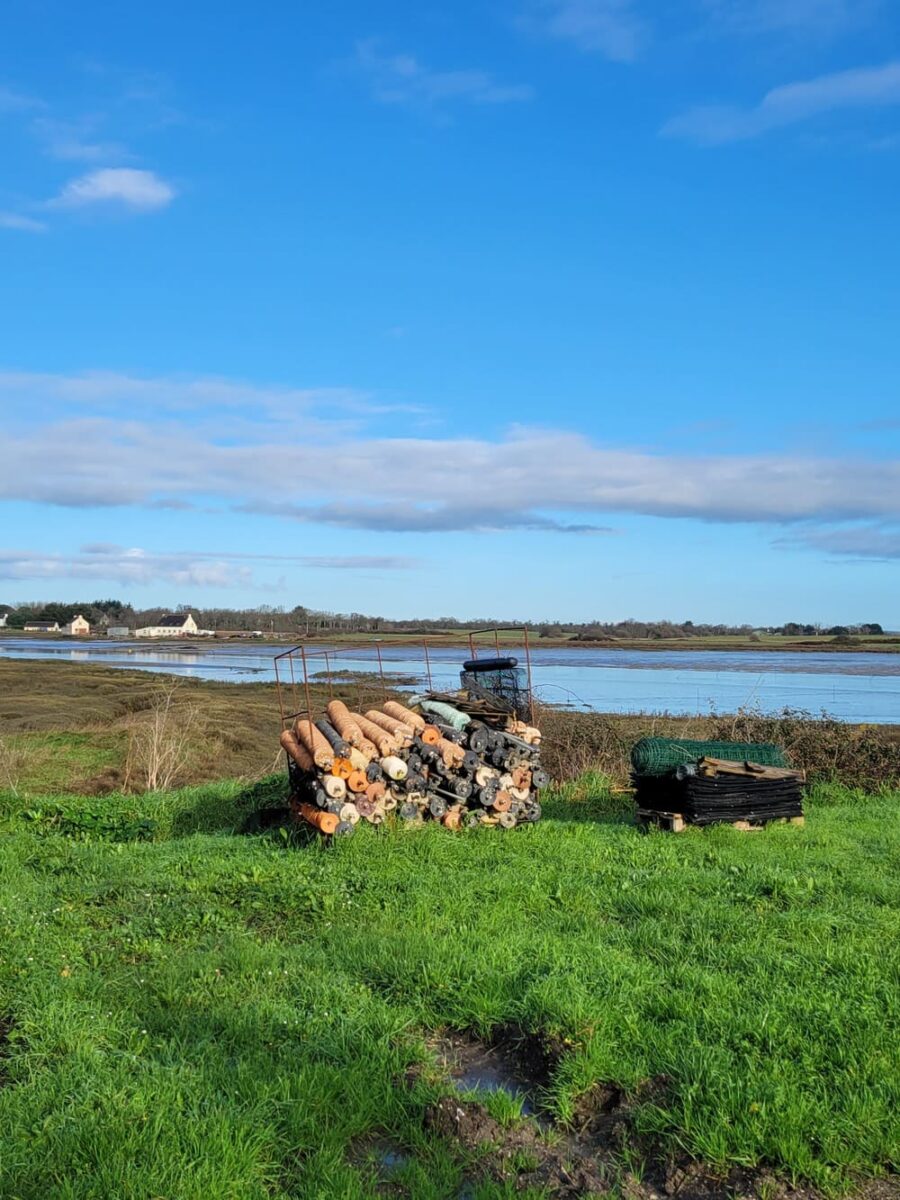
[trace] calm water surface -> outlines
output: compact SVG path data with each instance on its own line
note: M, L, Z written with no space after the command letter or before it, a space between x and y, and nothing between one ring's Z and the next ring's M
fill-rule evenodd
M900 723L900 655L869 653L822 653L691 651L625 651L537 647L532 650L533 677L537 696L548 702L610 712L666 712L689 715L714 709L726 713L747 704L772 712L788 705L853 721L876 723ZM13 638L0 641L0 657L101 663L106 666L148 670L210 680L258 682L274 679L273 655L286 647L254 643L204 643L167 647L131 642L92 642L79 644L66 640ZM417 647L384 646L382 652L385 674L403 674L425 682L425 663ZM429 648L434 687L457 687L460 661L468 655L462 648ZM330 653L331 668L353 671L378 669L375 651L354 648ZM310 657L311 670L325 670L323 658Z

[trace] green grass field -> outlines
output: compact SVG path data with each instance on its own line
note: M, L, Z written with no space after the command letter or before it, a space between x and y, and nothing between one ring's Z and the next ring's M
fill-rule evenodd
M485 1039L502 1027L537 1035L554 1051L544 1102L557 1120L568 1121L597 1083L617 1084L631 1096L628 1144L609 1154L613 1193L657 1155L689 1155L719 1169L760 1166L825 1191L849 1190L895 1166L900 1134L898 798L820 786L810 798L806 828L779 826L753 835L722 828L676 836L637 831L626 800L608 795L602 779L590 775L549 797L544 822L505 834L489 829L454 835L439 827L365 829L331 847L287 837L278 829L254 835L238 832L250 811L281 801L284 781L215 784L159 795L22 797L0 792L0 1196L13 1200L277 1200L393 1196L481 1199L517 1195L515 1173L531 1167L526 1154L507 1161L505 1182L489 1169L492 1155L425 1131L425 1111L448 1088L427 1042L438 1030L468 1030ZM369 1148L385 1142L398 1152L389 1180L378 1183ZM515 1104L502 1094L487 1099L500 1124L515 1125Z

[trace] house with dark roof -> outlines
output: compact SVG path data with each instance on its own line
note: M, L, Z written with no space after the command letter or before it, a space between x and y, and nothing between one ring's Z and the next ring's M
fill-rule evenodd
M198 634L198 627L191 613L166 614L160 617L156 625L140 628L135 631L135 637L173 637L193 635Z
M57 621L31 621L24 624L24 632L45 633L54 633L60 631L60 627Z

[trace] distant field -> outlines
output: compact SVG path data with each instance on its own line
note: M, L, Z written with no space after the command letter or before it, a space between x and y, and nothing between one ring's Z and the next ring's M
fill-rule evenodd
M611 796L602 777L589 775L548 797L543 823L509 833L366 828L329 850L312 841L292 842L277 829L251 837L237 832L257 807L283 804L282 777L250 787L229 781L151 796L0 798L0 1196L62 1200L363 1200L379 1195L425 1199L604 1194L647 1200L668 1190L683 1197L784 1197L786 1182L880 1200L895 1194L888 1179L900 1140L900 1023L897 795L864 796L834 787L813 793L804 830L782 825L752 836L727 829L642 836L631 821L629 798ZM457 1094L434 1047L453 1030L523 1048L522 1085L546 1118L542 1129L521 1117L522 1100L503 1092Z

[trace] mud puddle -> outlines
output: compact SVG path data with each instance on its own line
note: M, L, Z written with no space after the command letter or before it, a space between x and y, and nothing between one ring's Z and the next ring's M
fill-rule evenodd
M545 1107L546 1090L550 1073L543 1054L536 1056L529 1050L529 1039L513 1034L504 1034L487 1044L466 1033L448 1033L430 1043L442 1068L450 1077L457 1092L504 1093L519 1103L522 1115L532 1118L542 1125L549 1126L551 1121Z

